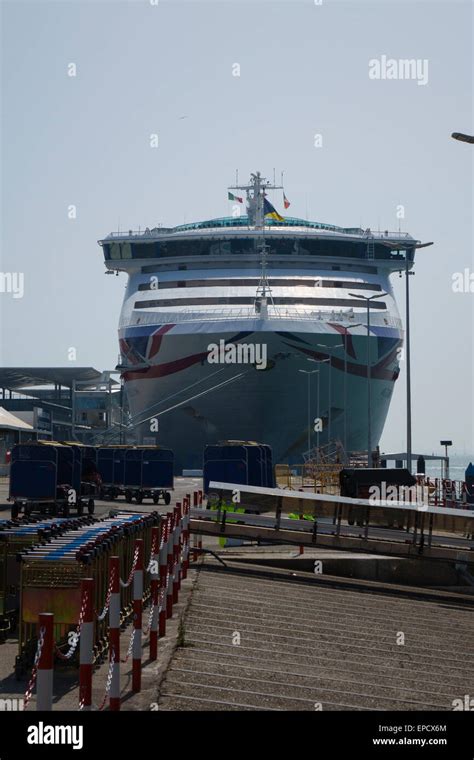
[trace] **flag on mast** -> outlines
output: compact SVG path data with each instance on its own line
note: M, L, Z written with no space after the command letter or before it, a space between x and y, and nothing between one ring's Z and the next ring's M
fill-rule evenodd
M286 197L285 193L283 191L283 196L284 208L287 209L289 208L290 204L290 203Z
M233 201L238 201L239 203L243 203L243 198L234 195L230 192L228 192L228 200Z
M283 221L284 219L276 210L270 202L269 202L265 196L263 199L263 204L264 216L269 216L274 219L278 221Z

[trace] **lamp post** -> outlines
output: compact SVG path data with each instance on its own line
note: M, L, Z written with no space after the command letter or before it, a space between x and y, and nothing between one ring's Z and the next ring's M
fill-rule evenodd
M370 307L371 301L388 295L385 291L368 297L360 294L349 293L349 295L358 299L366 302L367 314L367 404L368 414L367 447L367 455L368 461L367 466L371 467L372 449L371 420L371 367L370 344Z
M407 468L411 475L412 467L412 428L411 405L411 361L410 338L410 302L409 277L415 273L410 271L409 266L410 261L409 250L405 250L405 295L406 315L405 319L406 323L406 400L407 452ZM414 249L411 257L413 258Z
M346 327L346 331L343 335L344 339L344 344L342 344L344 347L344 419L343 438L345 455L347 456L347 337L349 334L349 330L362 326L361 322L353 325L349 325Z
M449 479L449 466L448 447L452 446L452 441L450 440L440 440L440 445L445 447L445 479Z
M319 370L315 370L318 372L317 395L317 412L318 422L320 419L320 377ZM331 361L328 359L324 359L320 360L308 358L308 361L319 364L325 363ZM319 426L318 424L317 439L317 446L319 449Z
M319 376L319 370L308 371L300 369L301 370L297 370L302 373L307 375L308 380L307 387L308 405L307 409L308 413L308 456L310 451L311 445L311 425L310 402L310 375L318 373ZM318 389L318 398L319 396L319 387Z
M332 415L332 385L331 381L332 373L332 364L331 357L329 357L329 375L328 398L328 444L331 439ZM344 347L343 343L333 346L329 346L325 344L317 344L318 347L335 350Z

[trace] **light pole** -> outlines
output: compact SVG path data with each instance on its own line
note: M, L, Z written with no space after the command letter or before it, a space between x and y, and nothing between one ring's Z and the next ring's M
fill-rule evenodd
M308 380L307 387L308 405L307 409L308 413L308 457L311 447L311 425L310 402L310 375L317 373L319 374L319 370L308 371L300 369L301 370L297 370L302 373L307 375ZM318 398L319 396L319 387L318 389Z
M328 400L328 444L331 439L332 413L332 385L331 381L332 373L332 366L331 355L329 358L329 377ZM333 346L329 346L325 344L317 344L318 347L329 349L338 349L344 347L343 343Z
M347 338L350 330L363 325L360 323L353 324L349 325L345 328L346 331L343 335L344 340L344 344L342 344L344 348L344 417L344 424L343 432L344 452L347 457L347 352Z
M409 270L410 259L409 254L409 250L405 250L405 281L406 291L405 295L406 307L406 315L405 319L406 323L406 410L407 440L407 468L410 474L412 470L412 429L411 406L411 361L410 338L410 308L409 285L409 277L415 273ZM412 249L412 258L414 258L414 249Z
M449 479L449 466L448 447L452 446L452 441L450 440L441 440L439 444L445 447L445 479Z
M371 424L371 368L370 345L370 307L371 301L388 295L385 291L368 297L360 294L349 293L349 295L358 299L366 302L367 314L367 401L368 407L367 454L368 461L367 466L370 467L372 463L372 447Z
M315 370L318 372L317 395L317 416L318 420L317 441L317 446L319 449L319 435L320 405L320 377L319 370ZM319 364L325 363L331 361L328 359L318 360L316 359L308 358L308 361Z

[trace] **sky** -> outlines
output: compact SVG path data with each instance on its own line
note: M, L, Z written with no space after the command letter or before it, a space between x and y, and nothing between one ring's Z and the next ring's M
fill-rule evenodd
M411 284L412 342L413 450L440 451L439 439L451 438L456 451L474 453L473 292L469 292L469 274L474 273L472 213L473 146L450 139L452 131L474 133L472 74L472 7L470 2L432 0L401 2L232 0L213 2L169 0L80 0L44 1L2 0L2 56L0 366L70 366L72 356L76 365L112 370L117 362L117 327L126 276L106 277L98 240L112 231L177 224L230 214L226 188L234 182L236 168L242 181L257 169L270 178L283 172L292 215L334 224L409 231L415 238L435 244L418 252ZM405 448L405 369L403 362L381 444L385 451ZM382 58L418 60L418 74L410 78L371 78ZM404 313L404 280L394 277L400 312ZM453 277L468 270L461 293L453 291ZM150 135L158 134L158 147L151 147ZM281 212L281 195L272 197Z

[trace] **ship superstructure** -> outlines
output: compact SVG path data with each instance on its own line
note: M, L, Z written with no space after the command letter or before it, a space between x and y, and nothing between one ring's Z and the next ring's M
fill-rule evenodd
M389 275L412 267L418 242L408 233L342 227L290 217L266 216L268 191L278 189L256 173L247 185L230 188L245 193L247 214L231 216L167 228L163 227L112 234L100 241L108 271L125 271L129 276L119 324L120 360L134 428L140 440L163 442L174 450L178 467L201 467L203 445L225 439L258 440L272 445L275 461L299 462L307 447L339 440L347 451L367 449L368 412L367 395L370 388L371 441L375 447L382 433L399 367L403 333ZM309 380L300 370L313 373Z

